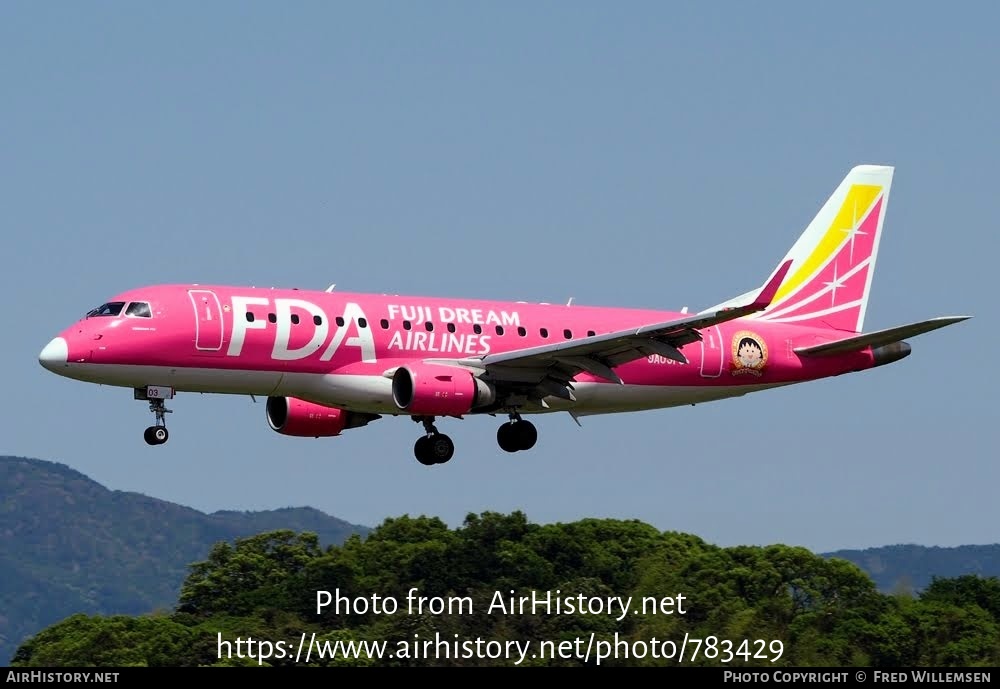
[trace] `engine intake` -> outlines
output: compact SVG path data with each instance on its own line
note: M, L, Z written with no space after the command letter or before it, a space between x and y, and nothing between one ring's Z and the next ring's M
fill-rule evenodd
M365 426L369 421L379 418L379 415L350 412L339 408L326 406L290 397L268 397L266 404L266 418L271 429L283 435L302 437L326 437L337 436L345 429Z
M398 408L411 414L434 416L460 416L468 413L473 409L492 404L496 398L495 387L474 376L471 371L459 367L440 364L414 363L399 367L392 376L392 398Z

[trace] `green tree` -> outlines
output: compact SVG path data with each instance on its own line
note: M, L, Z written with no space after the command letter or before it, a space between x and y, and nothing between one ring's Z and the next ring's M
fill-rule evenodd
M946 578L934 577L929 585L919 598L924 601L936 601L949 603L961 607L976 605L990 614L995 622L1000 623L1000 577L984 577L973 575L966 575L953 578Z
M638 521L590 519L542 526L530 523L522 512L469 514L462 526L451 530L439 519L425 516L389 518L370 533L321 550L314 534L279 530L215 546L206 560L192 564L176 613L149 617L72 617L45 630L19 648L14 665L63 666L294 664L296 658L275 653L263 662L223 651L248 638L294 645L305 635L314 642L310 665L511 665L510 658L460 657L454 644L469 640L557 644L593 636L598 641L674 641L679 648L685 636L700 640L702 652L684 664L784 666L974 666L1000 663L1000 581L975 577L935 580L919 598L881 595L865 572L846 560L821 557L802 548L781 545L720 548L688 534L659 531ZM525 596L544 600L550 596L601 600L603 612L489 609L497 596L505 602ZM335 642L406 643L412 657L329 656ZM317 591L352 599L350 610L316 609ZM605 665L671 665L679 660L648 657L607 659ZM581 658L531 658L526 664L581 665ZM627 614L607 609L607 598L632 598ZM423 612L406 608L410 589L425 598ZM400 608L375 612L374 598L392 597ZM666 597L676 602L672 612L658 605ZM428 606L431 597L446 605L444 610ZM447 610L447 601L462 602L462 608ZM784 645L779 659L771 642ZM681 594L683 615L675 605Z
M12 660L13 666L40 667L80 667L181 666L191 664L189 651L195 638L194 631L165 617L91 616L79 614L70 617L44 630L21 645Z
M299 575L310 562L322 553L315 533L298 533L288 530L278 530L236 540L234 546L223 542L215 545L206 560L192 565L191 571L180 592L179 600L182 608L204 615L219 612L234 614L246 614L259 605L283 606L291 602L285 594L286 579Z

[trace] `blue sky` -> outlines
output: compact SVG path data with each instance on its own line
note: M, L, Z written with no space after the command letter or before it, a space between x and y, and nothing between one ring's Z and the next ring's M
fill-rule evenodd
M510 3L7 3L0 6L0 160L2 287L7 296L0 404L0 452L62 461L113 489L136 491L208 511L310 505L350 521L374 526L387 516L433 514L457 526L468 512L524 510L534 522L566 521L589 516L643 519L661 529L692 532L718 545L788 543L819 550L910 542L944 546L999 541L997 377L995 162L1000 156L995 5L971 2L951 11L887 3ZM262 399L184 394L173 401L169 444L149 449L141 437L152 416L128 391L54 377L37 364L37 353L53 335L116 292L154 282L195 282L363 291L673 309L706 307L759 285L852 165L891 164L896 171L866 325L871 330L942 315L972 315L974 320L914 339L912 356L894 366L710 405L585 419L581 429L565 414L538 419L540 440L532 452L506 455L495 444L496 418L474 418L442 424L458 445L450 464L426 469L411 456L418 425L391 417L333 439L286 439L267 428Z

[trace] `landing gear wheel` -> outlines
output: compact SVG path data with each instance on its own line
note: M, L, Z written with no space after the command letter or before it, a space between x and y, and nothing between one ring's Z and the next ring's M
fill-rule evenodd
M535 446L537 439L537 430L532 423L513 416L511 421L499 427L497 433L497 442L501 449L510 453L528 450Z
M514 423L508 422L499 427L497 433L497 441L500 448L509 453L517 452L519 448L517 435Z
M434 463L441 464L448 462L453 457L455 448L453 442L448 435L440 434L435 434L427 438L428 442L427 446L430 456L434 458Z
M418 461L425 466L447 463L453 456L455 448L451 439L437 430L434 424L434 417L420 417L414 416L411 420L423 424L425 434L416 441L414 448L414 453Z
M165 426L150 426L144 432L144 439L147 444L152 445L159 445L165 443L168 439L169 435Z
M445 463L451 459L454 454L454 444L448 436L439 433L436 433L418 438L414 446L414 455L419 462L426 466Z
M429 442L431 437L427 436L422 436L416 440L414 447L414 454L417 460L422 464L426 466L434 465L436 461L430 451Z
M522 420L513 424L517 439L519 450L525 451L533 448L537 440L537 428L530 422Z

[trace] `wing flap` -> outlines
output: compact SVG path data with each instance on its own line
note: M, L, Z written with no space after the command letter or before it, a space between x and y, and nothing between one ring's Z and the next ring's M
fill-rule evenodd
M868 347L876 347L890 344L953 324L966 320L971 317L965 316L959 317L941 317L847 338L814 346L797 348L792 351L803 356L825 356L860 351Z

